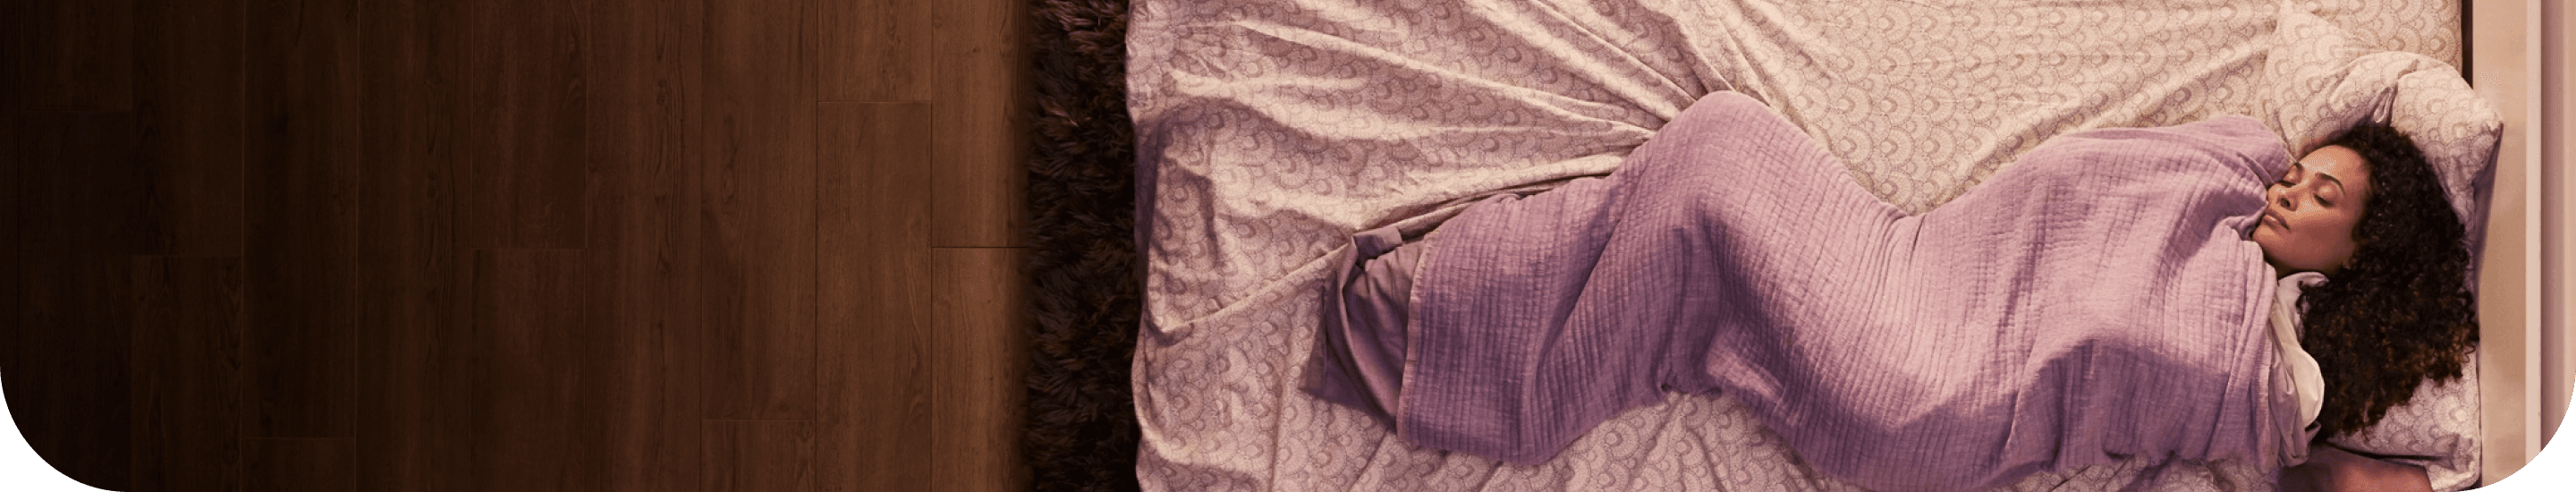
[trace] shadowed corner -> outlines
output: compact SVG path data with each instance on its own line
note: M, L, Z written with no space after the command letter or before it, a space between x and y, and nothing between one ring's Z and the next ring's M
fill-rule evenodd
M36 449L26 443L26 435L18 435L18 420L8 414L8 404L0 401L0 484L8 484L9 489L24 489L28 492L63 492L66 488L73 492L98 492L98 487L90 487L64 475L50 464L44 464L44 456L36 456Z

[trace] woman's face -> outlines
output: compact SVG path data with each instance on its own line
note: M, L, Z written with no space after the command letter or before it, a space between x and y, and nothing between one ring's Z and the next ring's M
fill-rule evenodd
M2267 261L2283 274L2298 271L2315 271L2331 275L2344 266L2357 248L2352 233L2362 215L2364 202L2371 190L2369 173L2364 159L2351 149L2337 146L2327 146L2314 151L2293 164L2285 175L2266 189L2267 206L2251 238L2264 250Z

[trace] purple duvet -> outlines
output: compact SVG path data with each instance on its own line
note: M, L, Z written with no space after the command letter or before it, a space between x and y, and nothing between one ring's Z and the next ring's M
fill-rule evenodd
M1616 172L1532 196L1494 196L1447 222L1417 281L1399 396L1391 412L1399 434L1417 444L1525 464L1544 461L1597 424L1628 408L1660 401L1664 392L1723 392L1741 401L1814 468L1859 485L1880 490L1969 490L2004 485L2030 473L2114 462L2135 456L2247 461L2271 468L2302 454L2293 403L2272 378L2275 360L2264 323L2275 275L2242 232L2262 206L2261 189L2290 160L2276 137L2252 118L2231 117L2166 128L2096 130L2057 137L1966 194L1924 215L1906 216L1859 187L1828 153L1797 128L1747 96L1721 92L1702 99L1630 155Z

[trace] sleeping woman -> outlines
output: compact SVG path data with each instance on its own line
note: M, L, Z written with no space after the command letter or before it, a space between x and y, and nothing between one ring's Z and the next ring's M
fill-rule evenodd
M1525 464L1546 460L1600 421L1669 393L1725 393L1741 402L1820 472L1879 490L1973 490L2005 485L2028 475L2154 455L2183 460L2243 460L2284 470L2283 486L2335 488L2360 478L2427 488L2421 469L2357 455L2325 441L2371 426L2428 378L2456 380L2476 335L2462 227L2420 151L2394 129L2365 123L2293 162L2270 131L2251 118L2230 117L2165 128L2095 130L2061 136L1933 212L1908 217L1864 191L1806 135L1748 96L1718 92L1685 110L1608 177L1578 179L1545 193L1485 198L1424 237L1403 237L1390 227L1359 233L1329 295L1307 391L1382 418L1414 444Z

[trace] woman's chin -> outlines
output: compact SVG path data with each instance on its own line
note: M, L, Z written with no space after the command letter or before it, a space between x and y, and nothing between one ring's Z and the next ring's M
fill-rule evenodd
M2260 246L2264 262L2274 270L2277 278L2304 270L2285 263L2283 259L2274 255L2275 249L2272 242L2279 237L2267 235L2267 231L2258 229L2251 239Z

